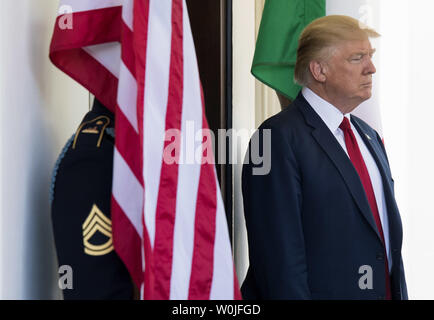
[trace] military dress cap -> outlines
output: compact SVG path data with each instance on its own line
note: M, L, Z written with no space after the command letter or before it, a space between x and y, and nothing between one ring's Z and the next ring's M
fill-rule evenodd
M92 110L87 113L76 132L67 143L59 158L54 170L51 191L52 209L52 219L55 243L59 266L67 266L72 272L72 286L63 289L64 299L134 299L134 290L132 281L126 268L114 250L113 244L111 214L110 210L113 163L114 139L114 115L95 98Z

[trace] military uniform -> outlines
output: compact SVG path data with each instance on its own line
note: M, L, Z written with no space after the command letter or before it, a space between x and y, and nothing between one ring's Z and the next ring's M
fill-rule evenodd
M54 170L51 191L52 209L52 219L56 249L58 258L59 266L66 265L71 267L73 283L72 289L63 289L64 299L134 299L134 290L132 281L126 268L114 250L112 238L112 227L110 210L113 163L114 139L114 115L96 99L92 110L86 114L76 133L69 140L61 154Z

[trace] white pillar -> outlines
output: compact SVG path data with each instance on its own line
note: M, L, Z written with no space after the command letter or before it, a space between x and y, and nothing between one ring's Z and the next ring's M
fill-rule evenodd
M53 66L48 57L50 40L57 12L58 0L35 1L31 0L1 0L0 5L0 54L0 107L1 113L0 138L1 179L0 188L0 299L48 299L61 297L57 285L57 269L52 232L48 193L51 179L51 172L56 159L64 144L73 133L88 109L88 95L85 90Z
M255 45L255 1L247 0L237 0L233 2L233 130L250 130L255 128L255 79L250 73L253 57ZM241 142L236 144L233 149L236 154L236 162L233 166L234 214L234 248L236 269L239 282L241 284L245 277L248 265L248 250L241 190L241 175L242 165L246 151L248 140L244 139L237 139Z

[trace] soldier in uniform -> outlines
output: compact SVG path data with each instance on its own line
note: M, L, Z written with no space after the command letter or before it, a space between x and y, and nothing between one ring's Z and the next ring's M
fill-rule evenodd
M95 98L92 110L87 113L79 127L64 148L55 166L51 188L52 218L55 242L59 266L70 266L72 271L72 288L63 290L64 299L134 299L137 295L137 291L126 268L114 250L112 238L112 227L110 210L113 163L114 139L114 115Z

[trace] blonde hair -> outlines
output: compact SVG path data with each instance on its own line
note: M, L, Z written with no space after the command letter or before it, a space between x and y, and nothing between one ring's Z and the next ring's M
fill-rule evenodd
M333 53L335 46L344 41L363 40L373 37L374 38L381 36L373 29L368 27L356 19L348 16L340 15L331 15L319 18L310 23L303 31L300 35L294 74L294 80L302 86L308 85L312 79L309 67L310 62L316 60L321 61L325 61L329 59Z

